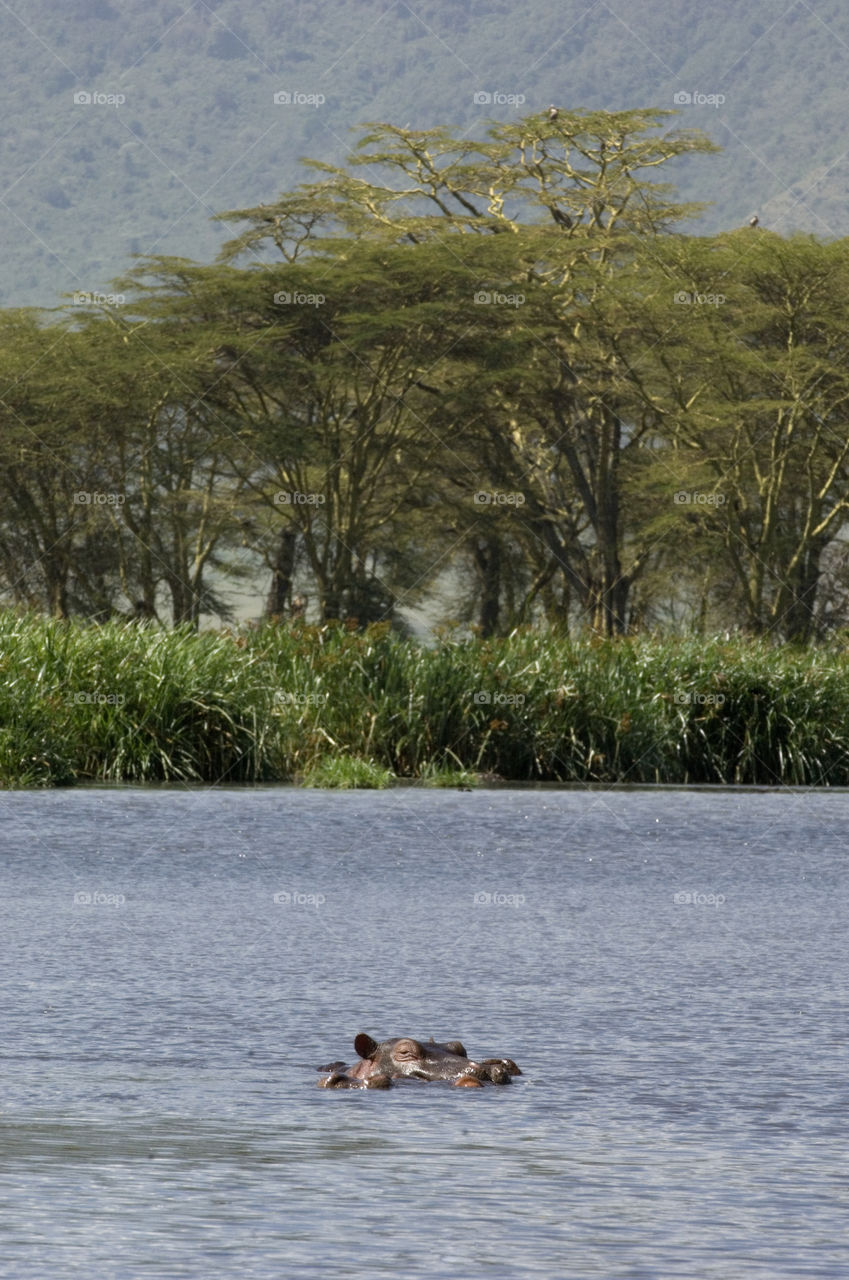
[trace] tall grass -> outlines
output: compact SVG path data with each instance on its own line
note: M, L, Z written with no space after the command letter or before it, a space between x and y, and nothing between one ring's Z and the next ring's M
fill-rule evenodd
M255 780L265 776L265 746L270 727L268 674L254 653L238 650L232 639L213 634L196 635L187 629L167 633L128 626L83 627L41 619L21 619L8 614L0 616L0 776L26 783L71 781L76 778L129 781Z
M77 780L238 782L301 779L325 785L384 785L393 777L450 780L488 773L512 780L607 782L849 784L849 657L843 649L794 650L745 641L653 640L578 643L554 634L526 630L495 641L445 639L437 648L424 648L376 627L358 635L341 628L267 627L238 634L169 632L123 625L87 626L0 614L0 781L6 785L59 785Z

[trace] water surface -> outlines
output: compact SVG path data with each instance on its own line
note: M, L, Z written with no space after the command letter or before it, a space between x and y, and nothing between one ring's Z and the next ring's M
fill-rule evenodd
M0 1101L0 1273L22 1277L391 1277L759 1278L849 1276L846 1047L847 793L658 790L327 793L289 790L87 790L1 796L3 1083ZM505 1089L407 1085L388 1092L317 1091L315 1065L352 1056L357 1031L462 1039L473 1055L512 1055L525 1072Z

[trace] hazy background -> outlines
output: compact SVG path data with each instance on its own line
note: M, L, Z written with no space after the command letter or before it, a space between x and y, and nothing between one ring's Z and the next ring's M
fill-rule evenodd
M685 198L714 201L695 228L708 233L742 223L757 212L763 225L784 232L799 228L825 236L849 235L845 125L849 95L849 10L837 0L736 0L598 0L523 0L522 4L491 0L195 0L13 0L0 6L0 143L2 154L0 306L55 305L64 292L103 290L136 254L163 253L210 260L226 232L209 218L218 211L271 200L309 174L298 165L301 156L339 162L354 143L357 123L375 119L416 128L446 124L480 137L489 118L505 120L556 104L569 108L675 107L678 94L679 125L703 129L726 150L721 156L695 158L668 167Z

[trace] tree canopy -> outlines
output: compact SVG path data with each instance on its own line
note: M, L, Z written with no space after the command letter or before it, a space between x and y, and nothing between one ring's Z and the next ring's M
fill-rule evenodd
M534 620L611 636L647 627L725 627L805 642L845 623L847 489L847 242L780 236L753 226L712 238L685 234L681 222L695 213L662 178L670 159L716 149L702 134L675 127L667 111L556 111L492 126L480 137L370 125L345 166L314 162L314 177L270 204L219 214L236 231L215 263L147 257L117 282L111 301L72 303L55 313L0 313L0 493L0 587L7 602L98 620L113 614L180 623L244 613L356 621L398 620L413 606L496 633Z

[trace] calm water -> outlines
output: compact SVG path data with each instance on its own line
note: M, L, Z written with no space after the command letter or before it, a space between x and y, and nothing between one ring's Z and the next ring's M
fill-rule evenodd
M1 795L3 1075L0 1097L0 1274L22 1277L394 1277L757 1278L849 1276L847 849L849 794L800 792L568 791L325 793L273 789L250 791L99 790ZM526 1072L506 1088L401 1087L387 1093L317 1091L315 1065L352 1054L357 1031L462 1039L472 1055L510 1054Z

